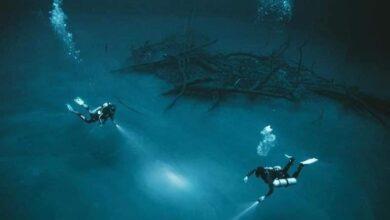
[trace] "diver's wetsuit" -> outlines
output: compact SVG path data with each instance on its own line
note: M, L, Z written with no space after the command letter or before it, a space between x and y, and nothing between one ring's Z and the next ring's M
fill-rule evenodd
M89 108L89 106L85 104L81 105L82 106L88 111L89 115L89 117L86 116L76 111L72 110L72 112L79 116L84 122L89 123L97 122L97 120L100 124L104 124L106 120L111 119L113 122L114 120L114 116L116 109L114 105L110 103L104 103L103 105L91 111Z
M292 176L289 175L288 172L295 160L294 158L289 158L289 162L287 163L283 169L282 168L278 166L274 167L257 167L257 168L250 171L247 175L247 177L248 177L254 174L259 178L261 177L264 182L269 185L269 190L265 196L267 197L271 195L273 193L274 189L274 183L273 185L274 180L279 179L286 179L286 180L291 177L292 177L297 179L304 165L300 163L297 169L293 174ZM288 185L287 183L286 188Z
M91 111L88 106L85 106L85 108L89 113L89 118L88 118L82 114L78 112L73 112L81 118L84 122L89 123L95 122L99 120L99 113L98 115L97 111Z

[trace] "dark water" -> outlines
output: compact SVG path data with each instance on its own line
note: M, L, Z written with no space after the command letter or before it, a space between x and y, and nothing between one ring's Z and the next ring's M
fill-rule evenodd
M123 65L132 45L137 46L148 40L155 41L185 29L188 12L195 7L197 12L192 27L220 41L214 48L221 51L243 51L267 54L284 42L287 36L297 45L310 35L310 43L305 50L304 61L308 66L315 62L315 70L324 76L360 86L363 90L381 97L389 97L390 77L380 55L386 52L384 47L373 45L372 40L379 44L382 37L370 36L366 38L349 36L339 29L343 28L353 35L369 29L356 30L354 25L336 23L330 12L323 9L320 1L315 0L318 12L309 12L309 1L297 1L295 18L288 25L269 25L253 21L256 4L252 1L169 1L81 1L77 3L65 0L63 8L68 17L68 24L82 61L76 62L66 54L66 48L53 30L49 20L51 1L6 1L0 4L2 8L0 36L1 112L0 143L0 219L233 219L267 190L266 185L253 178L245 185L242 180L248 171L256 166L284 164L284 153L293 154L299 161L314 156L320 161L304 169L299 185L277 190L271 198L242 217L242 219L386 219L390 214L388 210L390 169L388 160L389 134L387 129L372 120L358 115L329 100L315 99L296 105L280 100L271 100L252 103L238 96L209 113L210 104L183 98L173 110L163 111L172 99L159 94L170 86L151 76L136 74L122 75L109 72ZM109 123L102 127L84 124L66 110L65 105L77 96L82 96L93 108L108 100L118 103L118 98L142 113L135 113L118 104L117 120L121 130ZM270 123L278 141L267 157L259 157L256 153L261 129ZM298 53L295 45L285 53L286 59L297 59ZM354 7L347 17L374 13L370 10L361 12ZM329 16L326 24L315 19L316 15ZM332 1L328 8L332 12L336 7ZM375 29L374 24L361 26Z

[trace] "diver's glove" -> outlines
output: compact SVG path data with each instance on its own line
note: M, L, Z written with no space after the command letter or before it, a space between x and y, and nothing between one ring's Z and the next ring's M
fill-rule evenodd
M243 180L245 184L246 183L248 182L248 176L245 176Z

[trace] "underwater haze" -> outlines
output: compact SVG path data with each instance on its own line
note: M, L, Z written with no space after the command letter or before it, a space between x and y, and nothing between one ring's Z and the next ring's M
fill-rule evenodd
M132 48L139 47L148 42L158 42L171 35L185 32L189 28L218 41L211 49L217 53L241 52L268 55L289 39L290 45L282 57L289 62L296 62L300 55L300 45L304 44L302 62L323 77L359 87L362 91L385 100L390 98L390 80L387 49L382 45L387 37L382 25L387 15L382 12L381 1L357 1L293 0L289 1L237 0L42 0L1 0L0 5L0 95L2 103L0 113L0 219L303 219L390 219L390 153L389 127L366 115L357 113L336 101L317 96L298 103L272 98L252 100L240 95L233 96L211 110L212 101L187 97L180 98L173 108L167 109L174 97L161 94L173 87L161 78L135 71L125 74L112 71L128 65ZM256 200L267 192L268 186L260 179L251 176L246 184L243 179L249 171L259 166L284 165L287 161L283 154L293 155L297 162L313 157L318 158L318 162L304 168L297 185L278 189L262 203L253 205ZM80 110L73 98L82 97L93 109L107 101L116 104L115 124L109 120L101 127L97 123L87 124L66 109L67 103Z

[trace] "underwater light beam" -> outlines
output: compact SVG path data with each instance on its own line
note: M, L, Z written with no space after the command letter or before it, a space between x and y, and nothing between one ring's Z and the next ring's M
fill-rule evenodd
M177 187L182 189L186 188L187 184L186 180L182 177L179 175L175 173L170 170L166 169L165 171L165 175L168 181L173 185Z
M76 47L73 38L73 34L68 30L68 26L66 22L67 18L67 16L64 12L62 8L62 4L63 0L53 0L52 9L50 12L50 20L52 27L56 34L57 34L64 44L67 50L68 55L78 62L80 62L81 61L80 56L80 51L76 49Z
M234 216L233 220L237 220L241 219L241 218L252 210L258 205L261 203L258 201L254 201L256 202L253 202L250 206L240 213L235 217Z
M194 191L193 185L191 181L185 174L181 173L176 169L167 163L162 161L157 160L151 163L150 162L146 163L145 169L142 173L143 175L144 181L142 181L143 186L146 186L146 191L155 197L156 195L159 200L161 197L178 202L178 199L187 199L187 196L190 196ZM153 173L153 175L150 174Z
M117 124L115 124L115 126L119 132L125 139L129 141L133 141L135 139L134 136L135 135L130 134L132 133L128 131L119 125Z
M121 135L127 142L129 144L133 147L140 149L142 148L142 141L139 135L136 133L127 129L126 129L118 124L115 123L115 127L116 127L118 131Z

